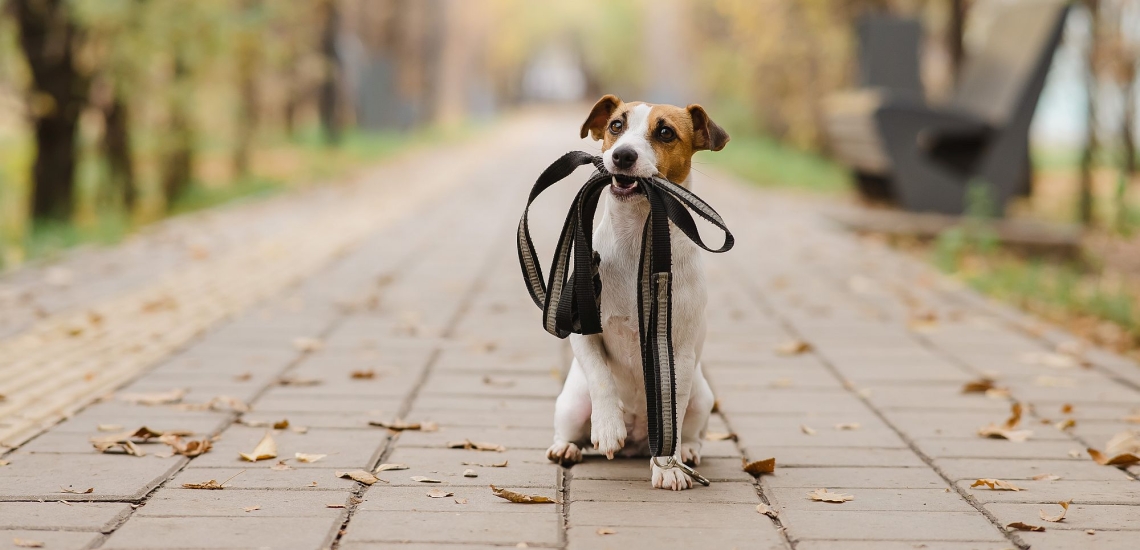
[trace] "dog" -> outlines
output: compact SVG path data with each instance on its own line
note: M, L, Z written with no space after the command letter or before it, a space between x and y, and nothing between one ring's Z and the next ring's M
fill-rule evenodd
M699 150L720 151L730 139L727 133L711 119L701 105L682 107L638 102L626 103L614 95L605 95L595 104L581 129L580 137L602 142L604 168L616 176L605 194L603 214L593 236L593 246L600 256L602 334L570 334L570 342L575 357L556 403L553 443L546 453L549 460L563 464L580 462L586 442L611 459L617 456L649 456L648 427L640 348L637 282L644 226L649 210L648 200L632 177L658 176L690 189L692 155ZM705 310L707 299L706 284L698 247L672 227L672 325L677 403L688 404L678 412L681 439L674 459L698 466L700 462L701 443L715 400L701 369L700 358L706 333ZM677 491L691 488L693 481L680 467L661 468L651 460L652 486Z

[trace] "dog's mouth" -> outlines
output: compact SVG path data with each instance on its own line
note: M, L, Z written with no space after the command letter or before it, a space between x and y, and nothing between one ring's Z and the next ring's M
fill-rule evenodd
M611 182L610 189L613 194L620 198L627 198L639 193L643 193L641 188L636 179L629 176L619 175L614 175Z

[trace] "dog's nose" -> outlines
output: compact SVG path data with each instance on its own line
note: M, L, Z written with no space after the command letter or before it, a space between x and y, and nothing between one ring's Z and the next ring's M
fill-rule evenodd
M629 169L633 167L638 157L637 152L631 147L623 146L616 149L613 154L613 161L616 167L622 169Z

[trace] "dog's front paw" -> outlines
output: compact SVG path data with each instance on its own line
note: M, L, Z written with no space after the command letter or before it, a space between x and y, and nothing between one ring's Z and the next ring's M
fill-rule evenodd
M652 483L654 488L658 488L679 491L692 488L692 479L683 471L679 468L675 467L666 469L660 467L652 463Z
M592 418L591 439L593 446L610 459L614 459L614 454L623 448L627 435L626 426L621 416L617 414L616 418Z
M550 461L561 464L572 464L581 462L582 456L581 451L577 445L573 443L564 441L556 441L547 451L547 457Z
M680 453L682 461L693 466L699 466L701 458L700 451L701 453L702 444L698 441L694 442L682 443L680 447Z

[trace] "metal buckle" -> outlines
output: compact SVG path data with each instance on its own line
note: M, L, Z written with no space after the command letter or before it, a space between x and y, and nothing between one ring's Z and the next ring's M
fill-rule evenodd
M711 482L697 471L683 462L676 460L673 456L667 458L667 462L663 465L658 462L659 457L654 457L651 459L654 465L660 468L665 469L675 467L679 468L697 482L704 486L709 486Z

